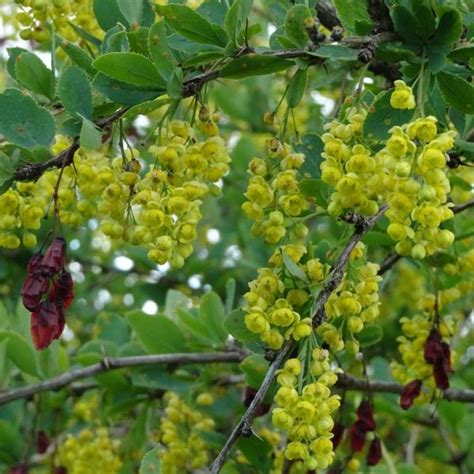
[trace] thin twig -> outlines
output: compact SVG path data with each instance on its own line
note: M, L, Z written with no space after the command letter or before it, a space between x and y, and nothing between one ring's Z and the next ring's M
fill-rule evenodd
M288 341L279 353L270 366L259 389L247 410L228 438L224 446L212 464L211 469L212 474L219 473L227 458L231 450L241 435L246 436L250 436L252 432L251 425L256 411L258 407L263 400L270 387L276 372L293 348L293 341Z
M16 170L14 176L14 180L19 181L30 181L38 179L46 170L53 168L62 168L71 164L76 152L80 148L79 138L75 137L71 145L54 157L44 162L28 164ZM97 121L96 124L100 129L104 129L120 118L130 107L126 107L120 109L110 116Z
M60 375L38 383L0 393L0 405L16 400L24 398L29 398L41 392L60 389L68 385L77 380L86 378L112 370L122 368L150 365L172 364L213 363L222 362L224 363L241 362L245 356L245 352L234 352L198 353L186 353L166 354L135 356L116 358L104 358L101 362L82 368L73 369Z

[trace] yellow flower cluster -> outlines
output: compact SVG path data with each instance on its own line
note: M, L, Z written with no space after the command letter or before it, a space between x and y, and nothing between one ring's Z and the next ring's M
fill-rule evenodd
M202 141L196 140L194 131L187 122L175 121L170 125L169 134L160 146L151 146L150 151L155 158L155 164L142 176L142 165L139 160L133 158L129 150L125 157L111 160L97 152L89 153L78 150L74 167L67 167L64 171L58 193L58 205L60 221L68 226L77 227L92 217L99 217L101 231L113 240L124 241L147 248L149 258L156 263L163 264L169 261L172 266L181 268L193 249L191 242L197 237L196 227L201 218L200 207L203 197L209 194L215 194L220 190L216 184L228 171L230 159L223 138L213 135ZM45 172L37 182L17 183L0 198L3 213L0 219L0 247L17 248L23 240L24 246L34 247L36 243L35 231L41 227L41 219L48 208L53 212L51 202L59 171ZM57 137L57 142L53 147L53 152L58 153L69 145L63 137ZM209 120L213 127L203 124L209 134L216 133L216 124Z
M281 143L275 138L268 142L268 153L265 159L255 158L250 162L248 170L250 177L245 195L248 200L242 204L242 209L248 217L255 221L251 232L256 235L263 235L267 243L277 243L281 241L291 226L295 239L304 238L309 230L296 218L309 208L310 204L306 198L301 194L299 186L300 176L298 170L304 162L304 155L292 152L290 145Z
M187 122L173 121L164 144L150 147L150 151L156 160L155 166L151 167L142 179L140 175L140 163L135 159L124 164L120 159L114 160L112 168L115 172L111 183L105 188L98 209L103 218L101 228L104 233L114 239L122 239L135 245L141 245L148 249L148 257L156 263L163 264L168 261L174 267L182 267L185 259L191 254L193 249L191 243L196 237L196 227L201 217L200 208L203 197L218 189L215 184L228 172L230 159L226 149L224 140L218 136L211 136L204 141L196 141L193 129Z
M97 23L93 10L93 0L86 0L14 0L19 7L19 10L15 18L22 28L20 32L20 37L25 40L33 39L38 42L43 42L50 39L50 32L46 25L47 21L52 21L56 32L65 39L71 41L75 41L80 38L68 22L72 22L89 33L96 36L101 37L103 34Z
M168 392L162 397L165 403L164 416L161 421L160 430L160 438L164 448L158 453L161 460L161 469L163 474L181 474L187 472L192 472L205 466L209 461L208 446L202 436L202 432L210 432L214 430L214 421L198 411L191 408L176 393Z
M328 268L316 258L307 259L305 263L300 262L307 251L305 246L299 245L287 245L276 249L269 262L272 268L262 268L258 270L258 277L248 284L250 291L244 295L246 303L244 307L246 313L245 323L249 331L260 336L261 340L270 348L276 350L282 347L284 340L292 339L298 341L310 335L312 331L311 318L307 317L302 318L301 314L308 311L308 305L310 305L311 286L322 282L327 274ZM288 256L308 278L308 284L301 281L284 284L282 277L285 271L283 261L283 253Z
M379 202L385 201L390 205L386 215L391 220L386 233L397 242L396 249L399 254L421 259L439 250L448 248L454 240L454 234L447 229L440 229L442 223L452 218L453 214L447 203L447 195L450 191L450 184L447 175L446 152L453 147L456 133L452 131L439 133L436 118L431 116L392 128L384 147L374 154L361 142L359 125L364 122L364 113L350 111L347 117L348 125L335 120L327 126L329 131L322 136L324 144L323 161L321 165L321 179L335 188L327 210L332 215L340 215L349 209L364 215L373 215L379 210Z
M377 275L379 267L376 263L366 262L364 256L364 246L359 242L351 255L351 262L343 280L336 290L331 294L325 307L328 321L318 327L317 332L334 351L339 351L345 348L351 354L357 353L359 349L359 343L353 336L363 330L365 323L373 323L379 315L379 304L378 284L383 278ZM350 339L344 342L342 333L346 326Z
M122 462L118 453L120 445L120 441L111 439L107 428L99 428L96 430L84 429L76 436L68 435L67 439L59 445L55 458L55 465L65 467L67 470L68 474L89 474L92 472L104 474L116 474L121 470Z
M331 395L330 387L337 382L337 374L331 369L328 358L328 352L316 347L312 352L312 359L306 375L314 381L304 384L299 382L303 369L301 362L298 358L287 359L283 369L277 372L277 381L280 386L274 398L277 407L272 410L272 422L275 427L286 431L288 435L288 442L284 454L285 458L291 461L301 462L307 470L325 469L332 463L334 456L331 431L334 425L331 414L340 407L340 397L336 395Z
M361 215L367 216L374 215L379 209L378 200L385 187L386 175L383 168L384 163L382 157L372 153L361 141L361 130L367 115L367 111L354 109L347 114L347 124L337 120L333 121L326 126L328 131L322 135L324 146L323 156L324 160L321 164L321 180L335 188L327 210L332 215L339 215L348 209L357 211Z
M440 229L441 223L452 218L453 214L447 204L447 195L450 190L450 185L446 173L446 152L454 146L455 132L450 131L438 134L435 116L416 120L401 127L392 128L385 147L380 153L384 158L388 172L392 177L387 184L387 201L390 209L385 213L391 222L386 232L397 242L396 251L402 255L410 255L421 259L441 249L445 249L450 246L454 239L454 234L446 229Z

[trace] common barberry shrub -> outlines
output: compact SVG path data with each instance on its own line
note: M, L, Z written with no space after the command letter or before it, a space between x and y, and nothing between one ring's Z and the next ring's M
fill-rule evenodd
M0 472L42 474L139 473L251 473L473 472L472 427L472 308L474 285L474 165L473 15L468 1L378 0L284 2L193 0L174 2L143 0L16 0L0 6Z

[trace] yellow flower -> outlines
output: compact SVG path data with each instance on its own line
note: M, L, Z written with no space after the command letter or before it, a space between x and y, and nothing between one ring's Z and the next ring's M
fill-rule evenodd
M414 96L411 88L405 84L405 82L401 80L396 80L394 84L395 84L395 89L392 93L390 99L390 105L395 109L412 109L416 107L415 97Z

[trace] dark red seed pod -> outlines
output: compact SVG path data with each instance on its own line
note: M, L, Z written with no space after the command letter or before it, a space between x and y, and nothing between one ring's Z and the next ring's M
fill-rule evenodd
M336 449L340 444L343 438L345 429L344 425L341 423L335 423L333 428L332 430L333 438L331 438L331 441L333 445L333 449Z
M416 379L411 382L407 384L403 387L402 392L400 398L400 405L402 409L406 410L412 406L414 399L418 397L421 391L422 381L418 379Z
M379 438L375 437L370 444L366 460L368 465L371 466L377 465L382 458L382 454L381 443Z
M433 374L435 381L436 386L440 389L445 390L449 387L449 373L446 369L446 367L443 360L434 364L433 370Z
M425 343L424 348L424 357L427 363L434 364L441 357L443 352L441 336L437 329L432 329Z
M63 267L65 263L66 253L67 248L66 241L62 238L59 237L54 239L43 258L41 265L41 269L50 275L57 274Z
M33 342L37 350L42 350L46 348L51 344L52 340L58 338L64 328L64 316L62 316L62 322L58 308L55 304L45 300L44 302L40 303L31 316L31 331Z
M55 467L53 471L53 474L67 474L67 470L66 467L62 466L57 466L59 467Z
M41 264L43 259L43 255L39 252L38 252L34 254L33 254L28 263L27 270L29 274L33 274L39 270Z
M23 304L28 310L32 311L36 308L40 301L42 297L46 292L48 288L48 282L47 278L43 275L39 274L28 274L24 281L21 291L22 300Z
M366 431L372 431L376 429L376 425L373 413L373 408L371 403L367 400L363 400L360 404L356 412L359 420L363 422L366 427Z
M350 432L350 444L353 451L358 452L362 451L364 446L366 437L367 429L365 422L361 420L357 420L351 425Z
M49 437L45 431L40 430L37 434L36 445L38 454L43 454L47 451L50 442Z
M52 286L49 295L49 300L57 303L61 303L64 308L68 308L71 304L73 300L74 296L73 289L73 281L70 273L63 269L55 283Z

